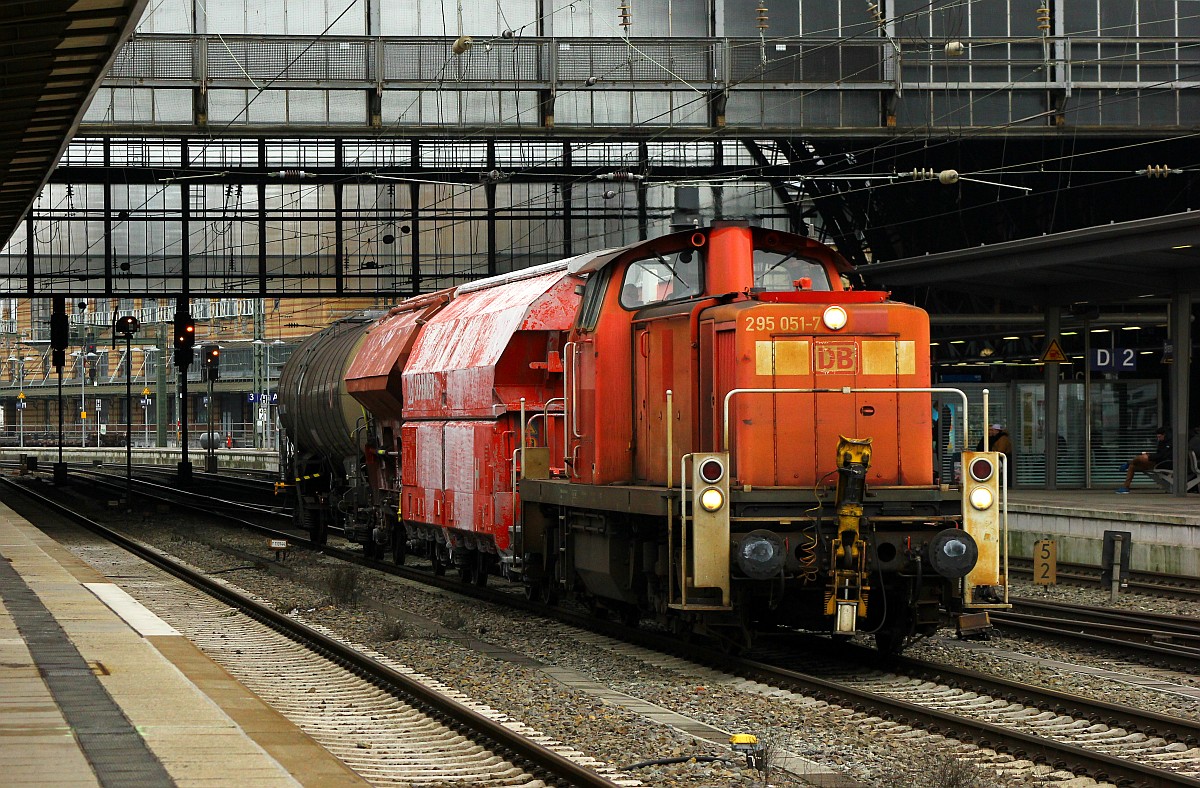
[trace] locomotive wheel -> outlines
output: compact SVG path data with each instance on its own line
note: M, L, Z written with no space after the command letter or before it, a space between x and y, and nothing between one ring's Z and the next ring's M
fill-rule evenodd
M471 584L475 582L476 568L473 554L468 554L467 558L458 568L460 580L463 584Z
M473 580L475 586L480 587L484 587L487 585L489 572L491 564L490 557L487 553L481 551L476 553L477 559Z
M875 633L874 637L876 648L881 654L892 655L896 655L900 653L904 646L906 638L904 633L895 628L884 628Z
M641 613L636 605L627 604L620 606L618 613L620 623L624 626L630 628L637 628L641 618Z
M544 578L539 578L532 580L527 580L525 586L525 595L527 600L548 606L553 606L557 604L558 598L557 590L550 585L548 580Z

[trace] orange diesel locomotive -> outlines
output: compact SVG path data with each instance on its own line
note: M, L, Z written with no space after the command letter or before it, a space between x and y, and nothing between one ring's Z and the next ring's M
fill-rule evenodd
M954 488L934 483L927 315L922 310L843 285L849 266L835 251L805 237L730 222L559 261L405 301L385 314L340 321L301 344L280 374L280 416L290 441L297 516L318 539L334 525L375 555L418 553L478 584L497 573L524 583L530 595L550 602L567 592L631 621L652 617L681 633L699 632L744 645L755 631L774 626L875 635L880 648L898 649L910 635L932 632L947 612L955 616L1003 605L1006 595L1000 455L964 453L965 484Z

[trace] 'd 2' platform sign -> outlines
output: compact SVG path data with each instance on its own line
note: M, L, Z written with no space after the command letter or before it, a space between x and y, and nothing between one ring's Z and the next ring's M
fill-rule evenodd
M1090 370L1094 372L1134 372L1137 368L1137 350L1129 348L1091 348L1089 363Z

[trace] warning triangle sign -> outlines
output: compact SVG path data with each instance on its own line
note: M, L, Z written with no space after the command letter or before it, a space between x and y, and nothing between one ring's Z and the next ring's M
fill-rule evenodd
M1057 363L1066 362L1067 358L1060 346L1057 339L1052 339L1043 353L1040 358L1041 362L1046 363Z

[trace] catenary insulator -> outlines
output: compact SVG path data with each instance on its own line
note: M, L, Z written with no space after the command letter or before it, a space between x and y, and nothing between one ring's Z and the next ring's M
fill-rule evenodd
M599 80L597 76L589 76L585 81L585 85L592 86L596 85Z
M769 23L768 8L762 3L757 8L757 28L761 31L769 28Z
M950 41L945 44L944 50L946 55L952 57L962 56L965 51L965 45L960 41Z
M951 185L958 182L960 176L957 170L951 169L947 169L938 173L937 177L939 182L944 185Z
M883 25L885 21L878 4L873 2L868 2L867 7L870 14L879 26Z
M1146 169L1135 171L1139 175L1144 175L1148 178L1165 178L1170 175L1177 174L1182 174L1182 170L1170 168L1168 165L1149 165Z
M1050 9L1047 7L1039 7L1036 12L1037 29L1047 31L1051 29L1051 24Z
M625 171L619 171L610 173L603 173L596 176L597 180L603 181L624 182L635 182L643 180L644 176L640 174L632 173Z
M465 36L460 36L452 43L452 52L457 55L460 55L468 51L473 45L472 37L463 35Z
M630 4L623 4L618 7L619 13L620 26L625 28L627 34L631 23L632 17Z
M936 177L937 173L933 170L928 168L918 168L909 173L913 180L930 180Z
M603 194L603 199L608 200L613 199L617 194L617 192L613 190L606 190Z

